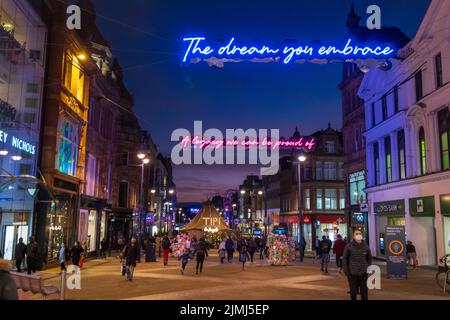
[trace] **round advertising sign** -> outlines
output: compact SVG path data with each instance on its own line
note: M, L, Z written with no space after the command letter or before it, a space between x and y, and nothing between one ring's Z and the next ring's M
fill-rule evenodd
M404 246L402 242L398 240L394 240L389 243L388 248L389 252L394 255L400 255L402 254L404 250Z

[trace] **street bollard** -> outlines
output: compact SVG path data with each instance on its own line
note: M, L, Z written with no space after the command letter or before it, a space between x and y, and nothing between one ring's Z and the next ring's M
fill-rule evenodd
M65 300L65 296L66 280L66 270L62 270L61 273L61 278L60 295L60 300Z

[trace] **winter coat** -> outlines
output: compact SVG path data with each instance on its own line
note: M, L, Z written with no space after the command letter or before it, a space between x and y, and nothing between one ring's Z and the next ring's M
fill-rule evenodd
M205 256L208 256L208 248L207 244L203 241L199 241L196 246L195 248L194 255L196 255L198 261L199 260L204 259Z
M372 257L371 250L363 240L360 244L354 240L346 245L343 256L343 268L346 275L362 275L367 273L367 269L372 263Z
M235 246L234 245L234 241L231 239L227 239L225 245L227 251L234 251Z
M334 244L333 248L333 252L339 257L343 255L346 244L346 242L342 239L337 239Z
M410 244L406 245L406 253L416 253L416 250L414 245L408 245Z
M16 246L15 254L15 258L16 260L20 259L24 259L26 254L27 246L22 242L23 243L18 243Z
M331 240L327 239L320 241L319 249L319 253L322 254L329 254L331 250L332 244Z
M139 251L139 249L137 245L132 245L130 244L126 246L124 250L124 256L126 261L126 265L129 266L136 266L136 261L138 260L139 256L138 257Z
M241 246L239 253L239 261L241 262L245 262L250 259L249 252L248 254L247 246L243 245Z
M254 253L256 251L257 247L256 241L253 238L248 241L248 250L250 253Z
M38 256L38 246L37 242L31 242L27 245L26 250L27 248L27 258L33 260L37 260Z
M219 245L219 250L226 250L226 241L222 241Z
M0 300L18 300L18 293L15 282L11 275L10 275L9 271L11 267L8 261L1 259L0 260Z
M80 246L74 246L71 250L72 264L74 265L78 265L79 261L80 261L81 255L84 251L82 247Z
M169 250L171 246L171 244L170 239L166 236L164 236L162 240L162 249L165 250Z
M65 246L61 246L61 247L58 254L58 262L61 263L65 263L66 261L66 255L65 257L66 252L64 251L66 251Z

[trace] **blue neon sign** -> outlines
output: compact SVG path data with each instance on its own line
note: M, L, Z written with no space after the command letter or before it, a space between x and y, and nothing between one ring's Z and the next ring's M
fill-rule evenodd
M281 59L285 65L297 59L328 59L335 58L348 59L353 58L365 59L369 58L384 59L392 57L396 51L394 47L390 46L380 46L375 43L359 45L353 43L353 39L347 39L344 45L338 45L304 44L273 46L265 44L263 45L239 45L233 36L225 45L214 46L208 43L205 37L186 37L182 39L186 45L182 61L187 62L194 58L206 59L211 58L245 59L260 58L273 58L275 62Z

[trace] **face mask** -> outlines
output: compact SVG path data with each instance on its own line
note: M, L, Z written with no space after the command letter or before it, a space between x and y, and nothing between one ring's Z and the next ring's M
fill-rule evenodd
M358 242L361 242L363 238L361 234L360 236L359 234L355 236L355 240Z

